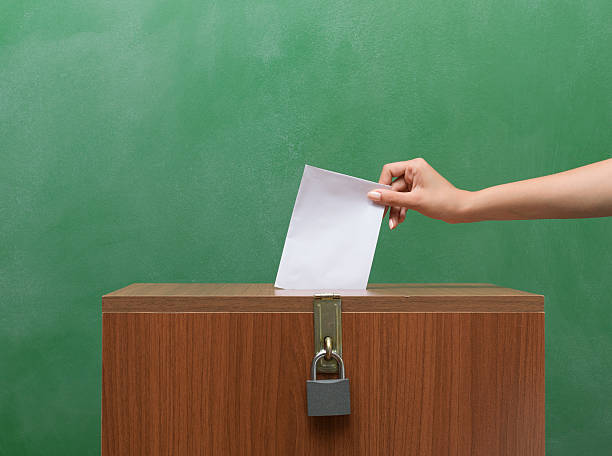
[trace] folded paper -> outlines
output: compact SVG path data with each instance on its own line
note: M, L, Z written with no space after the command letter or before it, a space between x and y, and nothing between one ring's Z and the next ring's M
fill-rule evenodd
M367 192L379 188L391 188L380 184L306 165L304 171L295 203L275 283L277 288L319 290L366 289L379 233L384 207L374 203L367 198Z

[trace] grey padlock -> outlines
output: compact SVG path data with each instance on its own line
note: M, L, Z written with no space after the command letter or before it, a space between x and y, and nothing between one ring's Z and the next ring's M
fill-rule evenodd
M331 351L331 356L337 361L340 379L316 380L316 366L318 361L325 356L326 350L322 350L314 356L311 367L311 376L312 380L307 380L306 384L307 388L307 396L308 416L323 416L350 415L350 391L349 380L345 378L345 372L343 360L335 351Z

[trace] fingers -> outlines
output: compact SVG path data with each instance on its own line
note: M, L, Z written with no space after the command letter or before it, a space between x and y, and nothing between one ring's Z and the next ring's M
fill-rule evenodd
M399 221L398 223L400 224L404 222L406 217L406 208L401 208L400 210Z
M392 182L391 186L394 191L406 191L410 190L409 186L406 183L403 177L399 177L394 181ZM391 224L393 214L390 214L389 223L390 221L390 229L392 229L400 223L399 220L399 208L397 208L397 213L398 219ZM385 206L383 217L388 213L389 207Z
M410 189L409 185L408 185L403 177L400 177L391 183L392 190L397 191L409 191Z
M399 225L400 209L399 207L392 207L390 208L389 221L389 228L392 230L398 226Z
M368 193L368 198L376 203L387 206L411 209L415 209L418 203L417 198L413 192L398 192L393 190L383 189L378 189Z
M406 162L395 162L395 163L384 164L378 183L386 185L391 185L394 177L399 177L405 174Z
M379 179L379 184L391 185L394 177L399 177L404 176L406 183L410 186L412 182L412 178L413 170L420 167L427 166L427 162L421 158L417 158L407 161L389 163L384 165Z
M373 201L382 205L389 206L389 226L391 230L395 229L401 223L405 221L407 209L416 209L417 205L417 198L413 192L398 192L386 189L378 189L368 193L368 198Z
M391 163L384 165L378 183L391 186L392 190L382 189L369 192L368 196L372 201L385 206L384 216L389 209L389 225L392 230L405 220L406 214L406 209L415 209L417 199L411 191L413 187L413 179L416 172L429 166L425 160L421 158L418 158L407 161Z
M401 207L392 207L390 211L389 218L389 226L392 231L395 228L401 223L400 219ZM408 191L409 188L405 181L403 177L398 177L391 185L392 189L399 192L404 191ZM388 206L386 206L385 213L386 213Z

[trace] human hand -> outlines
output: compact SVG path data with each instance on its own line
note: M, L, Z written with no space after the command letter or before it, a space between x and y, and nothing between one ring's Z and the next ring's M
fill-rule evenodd
M422 157L407 161L392 163L384 165L379 181L380 184L391 185L392 189L378 189L368 193L368 198L375 202L389 207L389 223L390 229L394 229L405 220L407 209L411 209L429 217L451 223L459 223L467 220L466 213L470 192L458 189L437 172Z

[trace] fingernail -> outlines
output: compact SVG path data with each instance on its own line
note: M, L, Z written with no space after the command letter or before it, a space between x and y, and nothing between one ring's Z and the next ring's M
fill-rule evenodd
M372 191L367 194L367 196L372 200L381 200L381 193L374 191Z
M389 226L392 231L395 225L395 223L393 219L389 219Z

